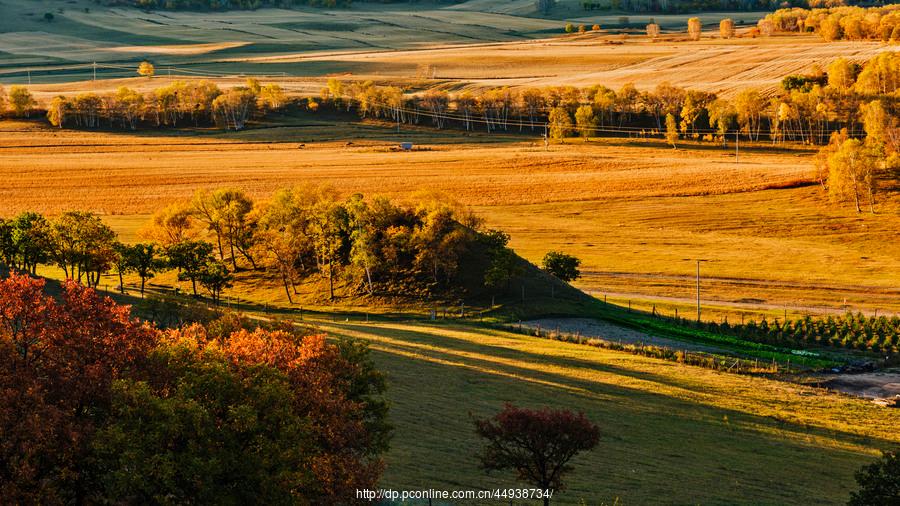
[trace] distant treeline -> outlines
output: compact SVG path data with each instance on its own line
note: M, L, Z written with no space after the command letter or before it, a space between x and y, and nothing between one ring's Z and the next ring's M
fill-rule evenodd
M731 98L718 97L712 93L661 83L652 90L640 91L628 83L616 91L602 85L580 88L569 86L521 89L501 88L455 93L432 89L421 93L408 93L396 86L379 86L369 82L343 82L332 78L311 105L316 110L320 102L336 109L354 110L362 117L379 118L400 123L429 124L437 128L453 127L468 130L480 129L490 132L535 131L559 138L575 135L591 137L599 133L639 137L664 134L667 116L672 116L679 137L720 141L738 134L749 140L761 140L765 136L774 143L793 141L814 144L828 143L832 132L845 128L853 136L862 134L864 117L860 113L863 105L877 99L883 108L889 134L885 137L894 152L900 145L900 133L897 129L898 104L894 92L900 88L900 57L895 53L884 53L861 66L841 59L808 74L786 76L779 91L773 94L754 89L744 89Z
M582 2L586 9L589 4L592 10L598 9L615 11L681 13L705 11L749 11L770 10L787 5L797 7L814 7L826 4L821 0L796 0L788 2L776 0L603 0L599 2ZM107 0L106 5L127 5L145 9L188 10L248 10L268 7L287 8L298 6L306 6L332 8L350 6L353 0ZM548 0L536 0L536 6L539 12L546 14L551 13L556 2ZM414 3L412 0L354 0L362 3ZM829 5L845 5L844 0L826 0ZM449 0L444 3L457 3L462 0Z
M217 11L230 10L250 10L262 8L287 8L303 6L331 8L350 6L354 0L116 0L106 1L107 5L127 5L145 9L186 10L202 11L211 10ZM364 3L394 3L409 2L409 0L355 0Z
M480 230L480 221L469 211L436 196L423 196L414 207L397 205L382 197L367 201L360 194L341 201L330 190L301 188L282 189L266 202L255 202L240 190L224 188L212 191L198 191L190 203L174 204L156 213L141 234L149 242L129 245L120 243L112 229L95 214L73 210L51 219L30 211L0 222L0 261L12 269L35 274L38 265L56 265L67 277L96 288L103 274L118 273L121 284L124 275L133 273L140 277L142 294L145 282L164 270L178 270L179 280L190 282L195 296L198 286L205 289L216 303L238 270L269 271L281 280L287 299L292 303L299 284L311 278L326 282L328 299L334 299L338 280L345 288L345 294L426 297L439 294L461 296L486 286L505 290L511 279L522 272L522 261L507 248L508 236L499 231Z
M261 85L257 80L250 78L245 85L222 90L214 83L205 80L188 82L178 81L143 94L129 87L121 87L113 94L82 93L71 97L61 95L53 98L44 106L48 120L54 126L61 128L117 128L133 130L142 125L153 127L175 127L181 125L191 125L195 126L215 124L227 129L241 130L253 115L281 109L285 105L286 97L281 87L276 84ZM27 117L40 106L25 86L11 86L8 96L0 86L0 114L6 111L17 117Z
M604 0L600 2L584 2L583 5L590 5L596 8L604 8L615 11L644 12L679 13L710 11L736 11L771 10L780 6L785 3L777 0ZM806 6L806 2L798 0L797 5Z
M825 8L806 9L802 8L779 9L759 22L760 29L772 30L779 32L818 33L825 41L844 40L861 40L900 41L900 3L867 8L862 7L829 5Z

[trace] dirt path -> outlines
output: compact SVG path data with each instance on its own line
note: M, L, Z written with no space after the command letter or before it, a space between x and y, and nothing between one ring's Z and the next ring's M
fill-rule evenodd
M729 353L729 351L721 348L653 336L638 331L625 328L601 321L587 318L546 318L521 322L525 327L549 330L558 330L563 333L579 334L586 337L594 337L610 341L634 344L641 343L681 350L698 351L717 353Z

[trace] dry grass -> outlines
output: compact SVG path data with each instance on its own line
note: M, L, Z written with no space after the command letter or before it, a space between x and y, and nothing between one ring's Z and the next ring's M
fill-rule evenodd
M476 206L519 205L588 201L599 199L719 194L750 191L772 184L788 184L809 175L804 153L757 154L736 166L730 153L712 148L703 150L704 164L698 164L696 151L668 149L656 141L630 143L618 141L553 145L549 150L532 142L515 141L485 144L486 136L463 137L453 133L446 137L423 128L400 137L413 138L427 150L404 153L390 153L388 148L396 143L390 130L362 125L353 133L326 126L294 127L229 134L153 136L64 131L0 122L0 162L5 170L5 187L0 192L0 213L29 208L52 213L80 205L108 214L147 214L174 200L188 198L197 188L230 185L241 186L256 197L266 197L278 188L298 184L330 184L345 193L360 192L401 197L422 188L446 192L465 204ZM351 147L335 138L354 138ZM367 132L382 138L359 139Z

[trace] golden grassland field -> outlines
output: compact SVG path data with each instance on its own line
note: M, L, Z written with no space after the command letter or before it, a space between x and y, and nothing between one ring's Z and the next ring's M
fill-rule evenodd
M305 114L283 117L266 126L237 133L214 131L127 134L55 130L34 122L0 122L0 161L6 181L0 192L0 214L9 215L28 209L54 214L70 208L98 211L128 241L138 240L137 232L152 212L172 202L189 199L196 189L236 186L263 200L277 189L294 185L332 186L345 196L355 192L410 200L418 191L439 191L475 209L491 226L510 232L514 249L535 263L551 248L566 251L582 258L584 277L576 283L580 288L649 310L654 303L663 312L686 311L694 303L695 259L703 258L703 299L710 307L705 316L715 318L740 313L813 314L850 309L892 311L900 310L900 293L896 291L900 261L898 204L893 198L881 203L879 215L857 214L849 207L830 203L812 177L812 150L800 147L775 149L765 143L744 147L737 162L732 151L707 143L683 143L677 151L654 139L615 139L573 140L548 146L530 137L456 133L405 127L399 135L389 124L331 121L327 117ZM420 150L404 153L390 151L398 140L412 140ZM276 283L269 298L279 303Z
M326 112L273 114L236 133L206 127L124 132L53 129L42 119L0 120L0 218L31 210L53 215L72 209L98 212L126 243L142 240L140 231L155 210L190 199L198 189L237 187L259 202L285 186L332 187L341 195L387 196L411 204L421 192L439 192L474 210L488 226L508 232L515 252L537 264L550 249L579 256L583 275L573 285L603 300L669 315L694 311L697 259L702 259L703 319L838 313L853 310L900 313L900 198L886 190L874 215L829 201L814 176L812 146L741 142L739 157L733 145L680 140L676 150L659 138L590 138L544 144L541 131L486 134L397 125ZM370 343L377 367L387 375L390 418L396 429L380 486L396 489L490 489L516 486L511 474L486 474L478 467L472 419L496 413L504 403L583 410L603 431L599 448L576 458L568 489L553 498L558 504L843 504L854 487L853 472L899 442L900 410L881 408L866 400L773 378L733 374L643 356L509 333L470 318L466 323L417 319L433 301L380 301L361 296L328 301L320 281L305 282L291 311L275 273L243 270L225 293L227 303L255 318L302 319L333 336L354 336ZM35 81L29 88L44 103L59 94L104 93L123 85L145 92L195 72L268 74L294 97L317 95L329 76L403 86L412 93L431 88L450 90L561 85L653 88L663 81L726 96L748 87L773 91L785 75L806 72L842 56L858 62L895 47L875 42L823 42L810 35L724 40L709 32L693 43L680 33L686 16L658 16L666 34L655 43L635 31L559 36L564 20L613 25L615 15L583 13L574 0L562 0L555 19L535 18L533 0L472 0L458 4L364 5L342 10L299 9L201 13L140 11L79 0L0 0L0 81L5 85ZM583 297L562 301L558 290L536 295L531 282L532 317L626 312ZM138 303L134 275L128 276L129 294L116 294L117 274L106 274L99 288L128 303ZM150 293L190 288L171 270L151 280ZM134 78L132 68L145 57L158 65L155 78ZM760 13L728 13L741 25L754 24ZM100 62L98 81L91 81L92 65L74 71L64 66ZM244 84L244 76L214 77L224 87ZM43 266L37 274L59 280L61 270ZM708 29L726 13L703 15ZM414 151L396 150L401 141L413 142ZM650 19L632 16L639 26Z
M80 70L53 70L53 63L34 71L32 90L38 98L49 99L60 93L72 94L89 89L99 93L113 91L122 84L144 92L178 79L203 77L203 72L212 72L210 78L225 87L242 84L244 78L223 76L251 71L268 75L290 92L316 95L329 76L350 80L367 80L423 88L436 88L449 90L568 85L583 87L600 84L616 89L630 83L645 91L662 82L716 93L726 97L750 86L767 92L775 90L784 76L809 71L815 66L823 67L840 56L859 62L896 46L877 42L823 42L816 36L784 36L722 40L713 37L690 43L677 34L652 42L644 36L635 36L623 41L620 35L589 34L523 41L458 44L423 44L411 49L403 49L254 51L239 55L227 54L247 47L236 41L223 42L227 47L205 42L151 48L129 48L118 61L124 69L99 69L99 81L93 82L91 62L98 61L95 54L72 60L89 64ZM27 83L25 68L10 61L6 67L0 64L0 82ZM157 64L159 74L152 79L134 79L134 69L141 58L149 58ZM31 46L0 47L0 51L35 51ZM9 44L20 45L20 38L11 38Z

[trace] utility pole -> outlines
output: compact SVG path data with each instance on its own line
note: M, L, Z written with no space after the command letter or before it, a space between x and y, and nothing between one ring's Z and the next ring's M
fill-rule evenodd
M736 163L739 164L739 131L741 130L737 129L735 135L735 149Z
M700 264L701 260L698 259L696 263L696 286L697 308L697 322L699 323L701 320L701 313L700 290Z
M92 66L93 70L93 81L96 81L96 74L97 66L96 62L93 62Z

